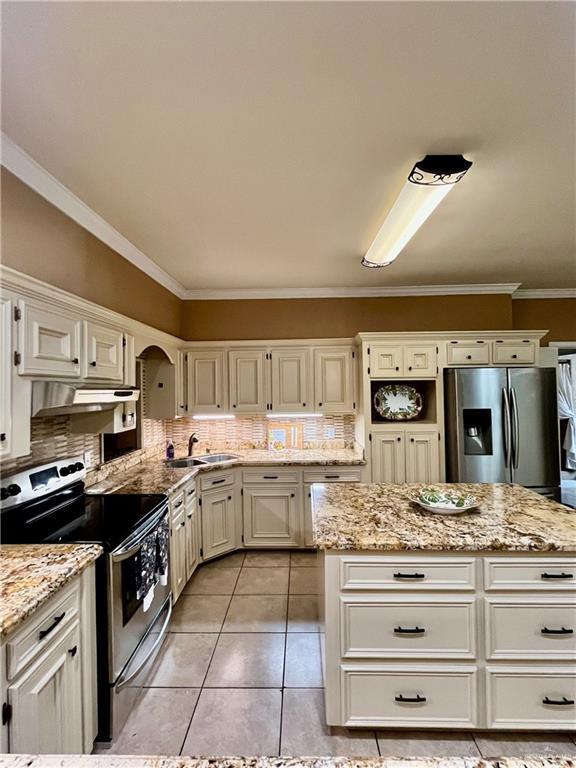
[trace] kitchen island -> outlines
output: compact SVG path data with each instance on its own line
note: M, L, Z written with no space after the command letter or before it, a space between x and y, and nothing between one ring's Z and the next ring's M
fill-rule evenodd
M411 500L423 485L349 484L312 486L314 544L321 552L323 567L323 615L326 633L325 652L326 713L328 725L355 727L576 730L576 512L516 485L452 484L449 488L473 494L478 500L477 509L449 517L426 512Z

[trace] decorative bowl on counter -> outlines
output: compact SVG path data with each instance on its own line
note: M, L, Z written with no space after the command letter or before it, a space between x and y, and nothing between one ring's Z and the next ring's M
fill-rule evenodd
M377 390L374 396L374 407L378 414L387 420L396 421L410 420L416 418L420 413L423 406L422 397L418 391L413 387L403 384L390 384L381 387Z
M451 515L461 513L477 507L478 501L476 497L471 494L454 490L442 489L438 489L431 487L422 489L417 496L412 497L411 500L428 511L439 514Z

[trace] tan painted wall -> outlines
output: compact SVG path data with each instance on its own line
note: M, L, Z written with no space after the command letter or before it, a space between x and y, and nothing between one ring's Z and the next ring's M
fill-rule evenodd
M79 296L175 335L179 335L182 301L70 219L8 172L2 168L1 258L4 264Z
M182 318L182 336L188 340L231 340L327 337L350 337L361 331L389 331L507 329L512 328L512 310L510 297L505 295L474 296L461 296L384 298L359 298L260 300L186 301Z
M512 301L514 328L523 329L549 329L550 333L543 339L543 344L547 344L551 341L576 341L576 299L523 299Z

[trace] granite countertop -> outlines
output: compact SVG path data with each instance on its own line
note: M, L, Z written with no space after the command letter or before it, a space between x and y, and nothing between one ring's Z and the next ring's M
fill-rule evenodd
M354 465L361 466L367 464L361 449L311 449L278 451L270 450L239 450L229 451L239 458L223 464L191 467L187 468L174 468L159 460L146 461L127 471L113 475L87 489L87 493L132 493L137 494L174 492L180 486L193 478L201 472L217 471L237 466L323 466Z
M476 496L480 502L477 509L453 516L444 516L428 512L410 500L424 484L380 484L342 483L329 485L316 484L312 488L314 543L317 548L328 550L360 550L503 551L576 552L576 511L541 496L520 486L500 484L433 484L439 488L458 489Z
M100 556L103 550L98 544L40 544L34 545L12 544L0 546L0 636L4 636L15 629L30 615L74 577L80 573Z
M80 756L69 755L47 756L25 755L0 755L0 768L575 768L576 763L573 757L563 756L532 756L519 758L505 757L488 759L477 757L391 757L387 758L307 757L257 757L253 758L233 757L202 758L106 755Z

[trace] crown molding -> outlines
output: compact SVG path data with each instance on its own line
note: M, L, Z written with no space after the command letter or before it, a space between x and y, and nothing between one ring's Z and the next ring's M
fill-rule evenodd
M518 289L511 297L516 300L529 299L548 299L571 298L576 298L576 288L556 288L552 289Z
M6 135L2 131L1 138L2 147L1 164L24 183L73 220L165 288L180 298L184 298L185 288L135 246L124 236L52 175Z
M490 283L482 284L438 285L412 286L390 286L302 288L220 289L208 289L186 290L183 298L187 300L228 300L281 299L315 298L382 297L436 296L451 295L490 294L513 294L518 288L521 283Z

